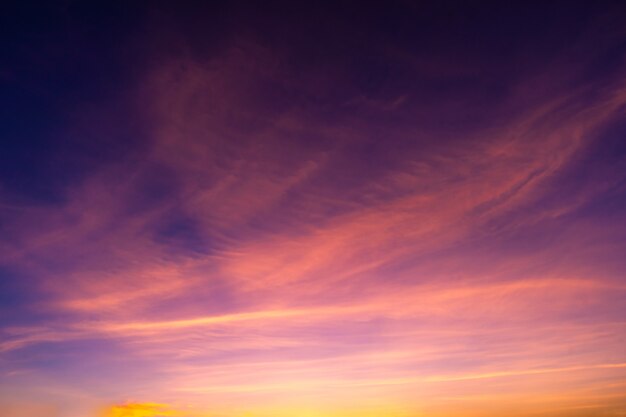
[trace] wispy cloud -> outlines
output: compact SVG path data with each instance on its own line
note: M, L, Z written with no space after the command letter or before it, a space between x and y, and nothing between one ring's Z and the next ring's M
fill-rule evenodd
M366 93L347 84L350 77L312 66L295 73L284 54L242 35L203 58L191 52L155 61L123 100L133 103L131 117L145 136L135 148L67 185L57 203L41 204L12 201L0 188L0 263L17 282L22 277L29 289L17 291L20 318L2 321L0 351L2 382L26 387L31 370L42 378L67 379L94 392L88 403L120 403L107 410L107 417L288 415L298 408L302 415L451 415L463 407L469 416L501 415L512 404L529 403L527 412L557 416L580 410L615 410L625 399L619 392L626 372L623 346L626 287L623 278L624 215L596 213L593 203L623 189L624 169L614 167L585 178L575 175L588 153L604 144L606 132L623 118L626 94L623 76L583 78L584 69L567 63L589 45L577 43L538 73L521 73L505 82L506 92L469 110L476 120L456 120L453 113L482 97L458 79L477 73L474 67L456 69L441 60L415 62L406 51L387 51L392 59L430 80L442 73L457 80L458 91L436 94L425 88L394 88L388 93ZM122 401L129 398L162 401L171 405Z

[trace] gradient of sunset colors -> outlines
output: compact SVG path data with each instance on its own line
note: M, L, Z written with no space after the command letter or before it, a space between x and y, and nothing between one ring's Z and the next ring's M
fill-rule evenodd
M344 2L316 6L283 2L257 4L157 2L18 5L3 13L2 110L0 173L0 416L9 417L367 417L626 416L626 7L614 2L540 4L384 2L376 6Z

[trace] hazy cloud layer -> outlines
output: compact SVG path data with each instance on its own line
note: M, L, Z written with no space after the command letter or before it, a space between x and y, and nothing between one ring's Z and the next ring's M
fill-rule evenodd
M626 337L625 225L624 112L626 97L622 32L606 12L577 27L584 33L562 48L557 38L547 60L542 50L526 50L544 39L533 40L499 62L491 49L462 51L454 35L438 33L431 49L416 50L396 39L367 35L372 54L359 47L347 58L341 52L359 40L359 26L323 58L303 57L290 41L255 27L197 45L157 7L133 42L160 41L136 59L140 74L116 95L72 110L73 118L50 134L85 138L112 135L88 148L94 153L124 139L118 132L136 132L126 144L57 187L53 201L25 197L0 181L0 260L9 300L2 308L0 354L1 398L13 417L54 405L45 415L75 416L108 403L110 416L291 415L453 415L462 409L468 415L618 415L625 405ZM611 58L610 70L599 72L596 63ZM307 27L294 32L295 45ZM158 21L165 27L156 35Z

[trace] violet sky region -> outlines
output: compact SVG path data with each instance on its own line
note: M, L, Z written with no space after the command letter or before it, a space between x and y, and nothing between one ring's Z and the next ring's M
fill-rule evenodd
M620 2L451 2L447 1L321 2L128 2L28 1L2 5L0 21L0 414L4 417L497 417L626 417L626 3Z

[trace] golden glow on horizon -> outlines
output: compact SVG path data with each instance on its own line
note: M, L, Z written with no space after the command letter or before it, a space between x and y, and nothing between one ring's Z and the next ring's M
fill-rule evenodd
M181 415L178 413L170 410L168 406L162 404L148 403L131 403L129 404L115 405L105 412L105 417L168 417Z

